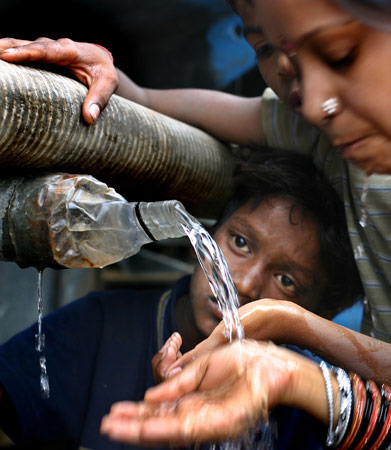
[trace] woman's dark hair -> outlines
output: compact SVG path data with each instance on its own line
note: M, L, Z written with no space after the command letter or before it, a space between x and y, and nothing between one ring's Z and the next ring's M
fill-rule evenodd
M355 303L363 293L363 288L356 264L348 233L343 202L329 183L317 169L310 158L293 152L263 148L256 151L251 151L248 157L237 157L237 166L234 177L234 191L223 211L217 226L229 218L235 211L249 202L253 204L255 209L260 203L272 198L281 197L292 200L291 215L295 208L300 208L304 214L310 214L316 221L322 261L326 272L327 279L326 288L321 306L322 314L330 319L339 312Z

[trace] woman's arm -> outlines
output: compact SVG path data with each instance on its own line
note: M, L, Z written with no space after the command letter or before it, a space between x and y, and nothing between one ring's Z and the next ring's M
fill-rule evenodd
M0 58L6 61L16 63L36 61L67 67L76 78L89 87L89 91L83 105L83 116L87 123L92 124L106 106L111 96L114 92L128 99L154 110L199 128L224 141L249 146L260 146L263 142L261 115L261 97L253 98L245 98L217 91L197 89L160 90L146 89L137 85L122 72L114 67L112 59L108 51L94 44L76 42L69 39L52 40L47 38L42 38L32 41L5 38L0 40Z
M246 146L259 146L263 144L263 139L261 117L261 97L251 98L241 97L218 91L202 89L172 89L162 90L143 88L135 83L117 68L119 86L116 93L121 96L154 110L201 129L224 141Z

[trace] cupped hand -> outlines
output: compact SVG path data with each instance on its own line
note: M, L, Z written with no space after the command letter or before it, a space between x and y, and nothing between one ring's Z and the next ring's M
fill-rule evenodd
M82 112L84 120L90 124L94 123L101 112L107 105L111 96L118 87L118 77L110 53L96 44L76 42L66 38L55 40L44 38L39 38L34 41L30 41L3 37L0 41L0 58L5 61L14 63L31 62L40 62L67 67L77 79L90 88L83 105Z
M152 366L154 378L156 383L160 383L168 378L168 369L176 360L182 356L180 350L182 343L182 338L178 332L174 332L159 351L159 352L155 354L152 360Z
M102 419L101 432L113 440L131 444L154 445L171 443L177 445L185 445L196 442L218 441L238 437L253 427L262 419L267 419L269 410L289 397L292 384L292 372L300 366L301 357L270 343L261 343L251 340L243 340L219 347L212 352L204 353L178 373L163 383L147 391L143 402L123 402L113 405L109 414Z

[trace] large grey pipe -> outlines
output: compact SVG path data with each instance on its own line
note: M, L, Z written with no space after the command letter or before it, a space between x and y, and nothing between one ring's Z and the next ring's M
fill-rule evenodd
M109 184L130 201L172 199L179 199L193 215L213 218L229 194L233 164L226 146L204 132L114 95L95 125L89 126L81 120L81 105L86 93L86 88L70 78L36 69L0 61L0 169L7 173L11 168L23 173L30 171L59 171L71 173L88 173Z

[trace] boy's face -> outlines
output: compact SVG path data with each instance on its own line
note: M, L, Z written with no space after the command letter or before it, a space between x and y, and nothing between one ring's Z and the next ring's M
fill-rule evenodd
M325 286L324 271L320 258L320 248L315 221L312 217L303 215L296 207L291 214L291 201L284 198L272 198L254 207L248 203L236 211L217 230L213 237L223 252L238 292L240 305L262 298L291 300L314 312L321 300ZM204 337L208 336L220 321L222 317L202 269L198 265L192 278L190 294L194 318L198 329Z
M296 94L300 95L302 104L298 109L305 119L325 132L335 147L339 147L345 158L352 160L369 172L375 171L382 172L381 167L391 163L391 86L390 82L391 64L390 52L391 44L391 33L370 28L360 23L340 8L331 0L237 0L237 7L244 24L246 38L257 53L261 72L282 100L294 108ZM322 106L328 99L338 99L338 109L328 117ZM278 75L283 66L286 77Z

